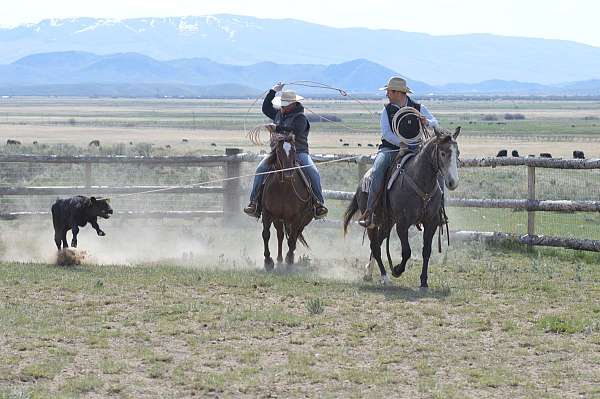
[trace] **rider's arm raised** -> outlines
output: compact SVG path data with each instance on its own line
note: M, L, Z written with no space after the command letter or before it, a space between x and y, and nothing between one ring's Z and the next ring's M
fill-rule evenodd
M276 115L277 111L272 104L272 100L274 99L276 93L275 90L271 89L265 97L263 102L262 109L263 114L264 114L272 120L274 120Z

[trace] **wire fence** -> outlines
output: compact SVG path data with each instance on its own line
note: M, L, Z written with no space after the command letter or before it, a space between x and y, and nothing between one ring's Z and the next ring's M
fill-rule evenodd
M47 212L56 198L76 194L106 196L116 196L113 206L117 214L135 213L169 217L203 211L241 214L241 200L249 191L255 166L260 156L204 157L202 161L172 163L173 159L163 161L150 158L134 162L88 160L83 162L75 157L73 162L27 162L26 157L19 162L0 154L0 215ZM449 206L448 211L452 230L502 232L525 236L531 229L530 214L535 213L534 234L593 240L600 240L600 212L579 212L576 206L559 211L533 212L534 202L512 206L512 201L531 200L531 169L535 169L534 189L536 201L571 201L600 202L600 166L591 161L584 164L534 164L527 165L527 159L501 163L488 158L480 165L477 160L467 161L460 170L460 183L458 189L448 194L449 200L506 200L510 205L496 206ZM354 192L360 175L372 160L367 157L358 157L350 162L328 163L319 167L324 188L344 194L328 198L348 199ZM348 201L329 201L331 219L339 219ZM226 184L215 184L210 187L199 187L196 183L224 179L245 175L228 188ZM177 190L135 195L153 188L177 186ZM335 160L335 156L315 156L316 161ZM586 167L574 169L578 165Z

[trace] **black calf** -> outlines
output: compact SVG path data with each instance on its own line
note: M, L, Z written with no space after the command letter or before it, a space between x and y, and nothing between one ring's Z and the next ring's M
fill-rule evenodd
M68 230L72 230L72 238L71 247L77 247L77 235L79 231L79 227L83 227L89 222L96 231L99 236L105 236L105 234L100 228L97 222L97 217L108 219L113 212L108 199L97 199L93 197L76 196L68 199L59 199L53 204L51 208L55 233L55 242L59 251L61 248L61 241L63 248L68 248L66 236Z

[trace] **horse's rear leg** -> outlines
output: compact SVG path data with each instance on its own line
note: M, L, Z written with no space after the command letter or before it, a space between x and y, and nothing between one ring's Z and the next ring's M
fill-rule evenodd
M392 270L392 274L394 277L398 277L404 272L406 268L406 264L411 256L411 250L408 238L408 228L401 227L400 225L396 225L397 234L401 242L402 252L402 259L400 264L395 266Z
M274 269L274 264L273 260L270 255L269 245L270 233L270 229L272 222L271 217L264 212L262 217L263 223L263 230L262 234L264 245L264 266L267 271Z
M372 281L373 277L372 275L373 269L373 265L375 261L371 252L369 259L369 261L365 266L365 272L363 276L363 281Z
M431 253L432 249L432 241L435 234L437 224L433 223L428 223L424 226L423 241L423 248L422 252L423 260L422 271L420 277L421 284L421 288L428 288L428 266Z
M381 275L381 281L384 285L388 285L390 282L389 278L387 275L385 267L381 258L381 245L383 240L381 238L380 229L371 229L368 233L370 241L371 256L375 259L379 267Z
M282 222L280 221L274 221L273 223L277 231L278 248L277 263L281 264L283 260L282 252L282 248L284 236L284 227Z

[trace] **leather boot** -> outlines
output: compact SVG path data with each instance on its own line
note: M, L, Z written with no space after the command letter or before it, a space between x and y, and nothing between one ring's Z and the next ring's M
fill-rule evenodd
M242 210L248 215L254 217L258 217L257 212L257 206L256 202L251 202Z

